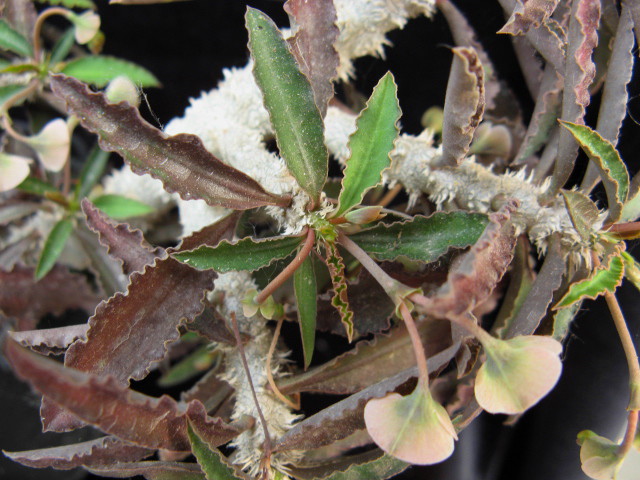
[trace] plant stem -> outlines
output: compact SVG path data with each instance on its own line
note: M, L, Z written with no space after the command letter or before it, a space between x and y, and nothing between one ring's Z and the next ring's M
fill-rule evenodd
M280 333L282 324L285 316L281 316L278 320L271 344L267 355L266 370L267 380L273 392L277 398L294 410L300 410L300 403L296 404L290 400L280 391L275 383L271 369L271 362Z
M301 249L296 256L279 275L275 278L256 296L255 301L257 304L261 304L281 286L287 279L291 277L309 255L315 243L315 231L311 228L307 228L307 235Z
M638 387L640 387L640 365L634 343L625 321L624 317L618 302L614 294L610 292L605 292L605 298L610 311L624 350L628 365L632 395L630 408L634 410L639 409L638 400L633 397L638 395Z
M628 421L627 426L624 437L621 443L618 448L618 454L622 457L626 456L626 455L632 447L636 435L638 423L638 410L631 410L628 415Z
M43 25L45 20L49 17L55 15L61 15L67 17L69 11L63 8L57 7L53 7L45 10L38 16L35 25L34 24L33 36L34 58L37 62L41 62L42 47L40 38Z
M8 110L20 100L27 97L37 89L39 82L37 79L32 79L24 90L18 92L13 95L7 99L4 103L0 112L0 116L2 116L5 120L8 116Z
M410 337L419 372L419 378L425 387L428 387L429 383L429 375L426 356L425 357L424 346L421 341L419 333L414 320L405 302L399 304L399 309Z
M403 184L397 183L392 189L388 191L384 197L376 204L383 207L388 206L393 200L403 189Z

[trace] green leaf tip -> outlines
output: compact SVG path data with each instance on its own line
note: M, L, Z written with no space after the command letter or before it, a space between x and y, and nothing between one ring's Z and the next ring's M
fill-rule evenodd
M36 280L42 279L54 266L57 260L62 253L68 239L73 231L74 225L74 219L66 217L57 222L47 237L36 268L35 275Z
M328 151L324 143L324 124L318 108L315 103L313 92L309 81L300 71L293 55L277 27L270 18L258 10L248 7L245 17L246 25L249 35L249 47L254 63L253 71L257 83L263 95L265 106L269 114L275 133L277 145L288 169L300 186L311 198L313 205L319 205L320 195L328 174Z
M314 349L317 313L317 288L314 267L312 257L308 256L294 274L294 287L303 349L305 369L309 367L312 359Z
M223 460L222 454L215 449L210 448L208 444L194 431L193 425L189 422L187 427L187 431L191 447L192 452L205 475L208 480L242 480L242 478L235 475L233 468L226 464Z
M339 217L361 203L367 191L381 183L382 179L382 172L390 166L390 153L394 146L394 142L399 132L398 123L401 116L401 112L397 95L397 87L393 75L388 71L377 84L365 107L361 112L356 122L356 130L350 137L349 142L350 156L347 161L342 183L343 187L339 197L339 206L332 216Z

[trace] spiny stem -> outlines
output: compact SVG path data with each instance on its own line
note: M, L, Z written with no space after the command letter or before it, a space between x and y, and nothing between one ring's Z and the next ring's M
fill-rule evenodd
M631 410L628 415L628 421L624 437L621 443L618 448L618 454L622 457L626 456L626 455L632 447L636 435L638 423L638 410Z
M271 344L267 355L266 370L268 383L276 397L291 408L295 410L300 409L300 405L293 402L286 397L278 388L273 378L271 367L271 362L280 333L282 324L285 316L281 316L278 320Z
M429 384L429 375L427 361L424 350L424 346L421 341L419 333L414 320L405 302L403 302L398 306L410 337L419 372L419 379L426 388Z
M261 304L281 286L287 279L291 277L309 255L315 243L315 233L313 229L307 227L307 235L301 249L289 265L275 278L256 296L255 301L257 304Z
M48 18L54 15L61 15L66 17L69 13L69 11L63 8L57 7L53 7L45 10L38 16L36 22L34 26L33 35L34 58L37 62L41 61L41 39L40 41L41 32L44 22Z
M605 298L610 311L624 350L629 369L630 383L632 387L632 396L637 394L637 389L640 384L640 365L634 343L626 323L621 309L615 295L610 292L605 292ZM631 400L633 409L638 408L637 400L633 398Z
M243 366L245 370L256 408L263 428L265 440L264 442L265 454L266 457L270 457L272 450L272 444L267 424L259 403L252 379L251 373L246 358L236 318L235 312L231 312L232 327Z

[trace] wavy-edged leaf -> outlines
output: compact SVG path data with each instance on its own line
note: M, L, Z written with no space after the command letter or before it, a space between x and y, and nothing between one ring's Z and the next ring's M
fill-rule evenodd
M34 269L18 265L8 272L0 269L0 309L8 316L19 319L18 330L34 330L39 320L46 314L61 315L67 309L82 309L91 313L100 300L92 290L85 275L69 272L67 268L60 266L55 266L43 280L36 281L34 277Z
M20 33L11 27L5 19L0 19L0 49L12 52L22 57L27 58L33 55L32 47L28 40Z
M142 476L147 480L207 480L204 474L196 463L157 461L143 461L141 462L136 462L116 464L103 468L85 468L90 472L95 475L103 477L116 478L124 478L126 479L137 476Z
M244 476L240 477L236 475L236 471L223 460L222 454L218 451L211 448L197 433L189 423L187 432L191 445L191 449L198 463L205 474L207 480L242 480Z
M339 64L339 57L334 45L340 32L336 24L337 18L333 0L317 0L310 2L303 0L289 0L284 4L284 9L289 15L294 35L289 40L289 44L301 71L309 80L312 87L316 104L323 118L326 114L327 104L334 94L332 79L336 77Z
M314 351L317 310L317 288L313 260L309 255L294 273L293 281L300 329L303 348L305 370L310 365Z
M324 242L325 254L323 258L329 270L334 293L332 298L331 303L339 313L341 320L346 332L348 341L351 342L354 336L353 312L350 307L348 300L344 261L335 243L328 242Z
M369 479L384 480L389 479L401 473L411 466L405 462L385 453L385 454L368 462L352 464L349 468L344 471L336 472L322 480L365 480Z
M595 76L595 65L591 58L598 41L597 30L600 17L600 0L581 0L572 2L572 9L570 18L564 78L563 99L561 117L564 121L583 124L585 111L590 102L590 93L589 88ZM573 170L577 154L577 146L569 131L561 130L558 145L558 152L549 193L554 194L565 184Z
M125 76L138 86L143 88L150 87L160 87L160 81L148 70L132 62L111 56L99 55L91 55L78 58L66 63L60 72L66 75L101 88L105 87L110 81L119 76Z
M61 254L74 228L74 220L70 217L65 217L56 223L50 232L46 240L35 271L35 278L38 280L42 279L53 267Z
M582 241L586 244L591 244L594 238L595 232L594 226L598 220L599 216L599 210L594 202L587 196L577 191L563 190L561 192L573 226L578 233Z
M454 318L466 312L470 311L489 297L506 271L513 257L516 240L514 225L510 222L510 216L516 209L516 202L507 202L500 211L494 213L489 216L489 223L478 240L469 251L460 256L459 260L449 272L447 282L426 299L426 302L420 304L430 315L440 318Z
M626 252L622 252L622 257L624 261L625 272L625 276L628 280L632 282L637 289L640 290L640 268L636 260L631 255Z
M570 286L568 291L557 304L554 309L567 307L578 301L585 299L594 299L608 292L613 293L621 283L624 275L624 266L623 261L620 255L616 255L610 259L608 265L599 267L586 279L575 283Z
M50 79L53 91L66 102L68 110L78 116L83 126L99 136L100 145L104 150L116 152L122 156L136 173L147 173L163 182L164 187L170 192L177 191L184 200L203 199L210 205L242 210L267 205L287 206L290 199L269 194L255 181L243 173L223 163L206 150L198 136L181 134L170 137L144 121L137 110L125 103L110 104L104 94L90 92L86 86L73 78L54 74Z
M561 121L561 125L572 135L599 170L607 195L609 214L607 221L613 223L619 219L622 212L622 207L628 196L630 180L628 172L619 154L611 142L603 138L596 132L587 126Z
M552 129L558 123L556 122L561 110L561 93L562 85L561 78L553 66L547 65L544 72L534 110L524 139L514 160L514 164L518 165L523 163L545 145L551 133Z
M252 271L270 264L275 260L285 258L295 251L302 241L303 237L291 236L284 236L257 240L248 237L233 243L224 240L214 247L204 246L188 251L182 251L173 255L178 260L194 268L202 270L212 269L218 272L226 272L240 270L248 270Z
M0 151L0 192L4 192L17 187L28 177L30 170L30 165L31 159L22 156L9 154Z
M78 324L69 326L45 329L20 331L16 332L9 332L10 336L21 345L41 354L46 355L52 354L57 355L64 352L71 344L77 340L86 340L87 324Z
M369 386L362 390L301 421L283 435L276 444L275 450L304 450L317 448L347 437L357 430L365 429L363 414L365 405L370 399L382 397L391 392L406 394L410 393L415 385L412 379L418 376L418 367L412 367L380 382ZM428 359L428 371L436 371L446 365L455 355L460 346L459 342Z
M328 152L324 142L324 128L322 118L314 99L314 95L308 80L300 71L292 54L278 29L268 16L257 10L248 7L245 17L246 25L249 32L249 46L254 63L254 77L263 94L265 106L269 112L280 154L284 159L288 169L303 190L309 194L313 203L318 206L321 192L327 177L328 169Z
M415 358L411 355L399 355L398 352L410 351L411 341L405 328L395 328L388 334L376 335L373 340L360 342L351 350L321 365L303 373L282 378L278 383L278 388L285 394L304 392L318 392L332 394L351 394L411 367L415 364ZM425 320L417 325L427 357L431 357L444 350L450 343L450 327L448 322L439 320Z
M451 50L454 55L445 98L442 138L443 153L439 163L443 165L456 166L467 153L476 128L482 119L485 105L484 82L484 73L482 65L476 51L471 47L457 47Z
M115 194L104 194L92 199L94 205L110 217L117 220L123 220L128 218L148 215L154 212L153 207L134 199Z
M102 177L107 166L110 153L101 149L96 145L86 159L81 172L79 178L75 193L75 199L82 199L87 196Z
M627 200L623 206L620 222L630 222L636 220L640 215L640 175L636 174L631 181L627 198Z
M390 154L399 131L398 123L401 116L400 106L397 97L397 87L392 74L388 72L377 84L365 107L360 113L356 121L356 129L349 139L350 156L347 160L337 210L331 215L338 218L361 203L366 193L372 188L380 184L382 180L382 172L390 166Z
M84 442L56 447L16 452L2 452L9 458L23 465L34 468L45 468L50 467L60 470L68 470L82 466L100 468L123 462L134 462L153 455L153 450L142 447L125 442L113 436L108 436Z
M127 276L136 271L141 272L145 266L154 262L156 258L162 256L164 252L161 248L152 248L146 241L140 230L131 230L128 224L118 224L114 222L94 206L85 197L80 204L85 215L87 226L94 232L98 234L100 243L107 248L108 254L122 262L123 271Z
M173 387L194 378L208 370L217 362L219 363L220 353L215 351L208 345L204 345L187 355L175 364L170 367L158 380L158 385L164 388L168 388Z
M385 225L381 224L353 235L349 237L374 258L380 261L386 260L393 261L400 257L404 257L429 263L436 260L451 248L464 248L473 244L478 240L488 223L487 216L483 214L463 212L438 212L428 217L420 216L415 216L412 220Z
M238 435L247 424L235 426L227 424L220 419L208 417L202 403L194 401L187 404L179 403L166 395L159 398L152 398L124 387L110 376L98 376L63 366L57 362L24 349L9 339L5 346L6 356L17 374L29 382L36 389L89 424L131 443L153 449L161 448L176 451L191 451L187 431L187 421L192 422L210 445L220 446Z
M170 258L156 260L154 264L146 267L142 273L132 273L126 294L118 293L98 306L95 313L89 320L89 328L86 342L76 342L66 351L65 366L102 376L108 375L122 385L127 385L130 378L141 380L147 375L152 364L160 360L166 355L167 345L179 338L178 326L184 321L192 321L204 308L201 302L206 291L213 289L213 283L217 276L216 272L195 270ZM47 430L60 431L79 426L78 422L44 398L42 409L43 424Z
M516 0L513 12L507 22L497 33L508 33L512 35L522 35L528 32L532 28L537 28L554 12L559 0L530 0L525 3L521 0Z

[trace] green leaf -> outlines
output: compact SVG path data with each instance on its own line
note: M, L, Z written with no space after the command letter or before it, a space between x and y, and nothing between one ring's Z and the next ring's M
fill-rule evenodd
M390 164L390 154L399 131L397 124L401 115L400 107L397 97L397 87L391 73L387 73L375 87L366 107L361 112L356 122L357 129L349 138L349 147L351 154L346 164L338 208L332 216L337 217L341 216L355 206L361 203L367 191L381 183L381 174Z
M592 244L595 233L594 224L598 221L599 215L599 211L595 203L585 195L577 191L561 190L569 216L574 227L583 241L587 244Z
M622 252L622 257L624 261L625 276L628 280L632 282L637 289L640 290L640 269L636 260L631 255L626 252Z
M325 480L383 480L391 478L401 473L411 466L409 464L386 453L372 461L365 463L353 465L345 471L340 471L322 479Z
M74 228L74 223L73 219L69 217L65 217L57 222L51 231L44 245L35 273L35 278L38 280L42 279L53 267L64 248L66 243Z
M16 94L24 90L29 86L26 85L12 85L8 85L0 86L0 110L7 100L8 100Z
M613 223L620 219L622 211L622 205L626 202L630 181L628 172L613 144L585 125L580 125L568 122L560 121L561 125L571 132L573 136L600 172L607 195L609 211L608 223Z
M110 81L119 76L126 76L137 85L144 87L156 87L160 86L159 80L150 72L146 69L134 63L110 56L96 55L77 58L66 64L61 72L84 82L100 87L106 86Z
M300 244L303 239L302 237L285 236L287 237L276 237L260 240L255 240L249 237L233 243L224 240L215 247L203 246L193 250L174 254L173 256L178 260L200 270L213 269L219 272L226 272L240 270L254 270L269 265L275 260L289 256Z
M206 475L207 480L240 480L240 477L236 476L232 467L228 466L222 459L222 455L216 450L210 448L206 442L196 434L190 421L188 427L188 435L191 445L192 451L198 463Z
M621 283L624 272L623 258L619 255L611 257L608 266L601 266L595 270L587 279L572 284L567 292L554 308L557 309L569 306L578 301L586 298L590 299L594 299L608 291L613 293Z
M628 195L622 211L620 222L629 222L634 221L640 217L640 175L636 174L633 178L631 182Z
M354 314L349 305L347 293L347 285L345 275L345 268L343 259L339 252L335 243L324 241L325 251L325 262L329 270L334 292L331 303L336 309L340 315L341 321L345 328L349 342L353 341L354 331L354 327L353 320Z
M286 163L287 167L302 189L308 193L315 205L319 204L320 194L328 174L328 152L324 142L324 127L309 81L299 70L294 58L276 25L264 13L248 7L245 18L249 36L249 46L254 63L254 76L263 94L265 106L269 112L279 150Z
M310 365L314 351L316 324L317 308L317 289L313 261L311 256L308 256L294 274L294 288L297 306L303 348L305 369Z
M73 8L94 9L96 8L94 2L91 0L36 0L40 3L45 3L51 5L59 5L68 8Z
M48 193L59 193L57 189L50 184L42 180L32 177L27 177L17 188L24 192L29 193L34 195L43 196Z
M172 387L182 383L197 376L210 369L220 357L219 352L213 351L210 345L204 345L196 350L174 365L158 380L158 385L165 388Z
M433 262L452 247L463 248L473 244L477 241L488 223L487 216L483 214L462 212L438 212L428 217L418 216L407 222L398 222L388 225L380 224L370 229L360 232L349 237L368 253L378 260L394 260L401 256L426 262Z
M76 189L75 195L77 200L79 200L87 196L100 179L101 179L107 165L110 153L103 150L96 145L92 150L83 166Z
M6 20L0 18L0 49L10 51L17 54L22 57L31 57L33 53L31 45L27 39L21 34L10 26Z
M154 212L153 207L139 201L119 195L113 194L104 194L92 200L95 206L114 219L118 220L147 215Z
M52 49L51 56L49 62L51 65L55 65L65 59L69 53L75 42L75 28L71 27L60 37Z

